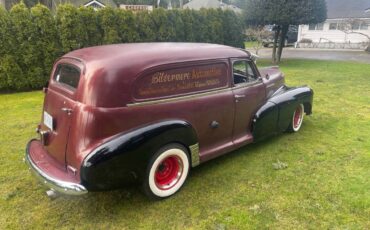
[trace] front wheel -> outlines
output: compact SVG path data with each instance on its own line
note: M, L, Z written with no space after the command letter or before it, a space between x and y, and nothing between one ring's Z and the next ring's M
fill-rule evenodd
M181 188L185 181L187 177L189 170L190 165L189 162L189 157L186 149L182 146L178 144L170 144L160 149L152 158L149 163L143 184L143 189L145 194L150 198L155 200L166 198L176 193Z
M293 114L292 119L288 128L288 132L295 132L299 131L300 128L302 124L304 115L304 106L303 104L299 104L296 108Z

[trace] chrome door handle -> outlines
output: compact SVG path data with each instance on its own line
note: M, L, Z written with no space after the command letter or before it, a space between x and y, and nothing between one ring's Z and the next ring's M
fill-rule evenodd
M240 95L236 94L235 96L234 94L235 102L237 103L241 100L247 96L243 95Z
M69 108L64 107L64 108L61 109L62 111L67 113L69 116L73 111L73 110Z

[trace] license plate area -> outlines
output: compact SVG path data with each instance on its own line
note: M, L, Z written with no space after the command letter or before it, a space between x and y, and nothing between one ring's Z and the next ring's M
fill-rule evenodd
M53 130L53 119L51 115L45 111L44 110L43 119L44 125L50 129L51 130Z

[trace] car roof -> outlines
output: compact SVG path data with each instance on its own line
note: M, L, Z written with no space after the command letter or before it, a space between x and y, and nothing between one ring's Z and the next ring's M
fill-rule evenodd
M110 68L113 69L129 67L130 68L135 68L139 71L155 66L171 63L193 61L201 60L218 59L234 57L250 57L250 53L244 50L223 45L202 43L128 43L124 44L118 44L98 46L76 50L66 54L63 57L78 59L85 63L85 66L94 65L94 69L102 68L106 69Z

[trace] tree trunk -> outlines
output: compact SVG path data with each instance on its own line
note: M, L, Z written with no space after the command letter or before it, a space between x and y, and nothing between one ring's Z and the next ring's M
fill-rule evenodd
M283 25L282 28L280 35L278 51L277 56L277 62L279 63L281 59L282 53L285 43L287 32L288 34L289 25Z
M280 26L276 26L274 36L274 41L273 45L272 58L273 63L276 64L276 51L278 39L280 32Z

